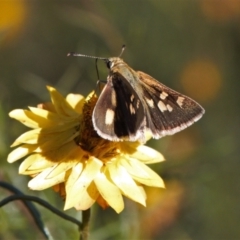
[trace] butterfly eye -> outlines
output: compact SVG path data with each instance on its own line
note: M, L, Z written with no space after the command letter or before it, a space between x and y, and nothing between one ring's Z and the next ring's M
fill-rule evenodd
M107 66L110 70L113 66L113 62L109 60L107 60L106 63Z

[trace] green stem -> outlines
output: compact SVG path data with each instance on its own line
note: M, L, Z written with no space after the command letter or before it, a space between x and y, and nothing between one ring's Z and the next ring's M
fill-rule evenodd
M89 231L90 217L90 208L84 211L82 211L82 227L80 236L80 240L87 240L89 235Z

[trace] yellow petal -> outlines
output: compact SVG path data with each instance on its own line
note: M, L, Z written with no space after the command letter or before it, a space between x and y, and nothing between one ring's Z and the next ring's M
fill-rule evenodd
M152 134L151 131L147 130L145 130L145 134L144 132L145 136L146 142L152 138Z
M70 192L72 187L75 183L79 177L82 172L83 168L83 163L79 162L80 163L76 163L75 166L73 166L69 177L68 178L66 182L66 192Z
M11 146L12 147L16 146L23 143L30 144L37 144L39 145L41 149L45 150L45 151L58 148L70 141L71 141L79 134L74 128L67 130L64 131L64 129L62 130L63 132L48 133L48 130L46 129L43 130L39 128L38 128L26 132L18 137ZM61 128L59 128L60 132Z
M145 191L143 186L142 185L138 185L139 191L141 191L142 194L145 200L147 199L147 195Z
M46 178L50 178L49 179L54 177L62 173L62 172L66 172L69 169L73 167L73 165L77 164L74 162L62 162L58 164L52 169L52 170Z
M157 174L147 166L141 162L135 159L127 159L122 158L120 162L120 163L128 172L135 180L142 184L154 187L160 187L164 188L165 186L163 181L159 175Z
M34 113L37 116L44 118L45 120L49 122L49 126L52 122L53 127L56 123L62 122L63 124L63 120L68 120L70 117L61 116L57 114L46 110L41 108L31 107L28 108L32 111L30 112Z
M95 92L96 91L91 91L93 92L90 92L86 98L86 101L88 101L95 95L96 97Z
M62 149L63 146L68 144L72 144L70 145L76 147L78 146L74 143L74 138L80 134L73 129L72 130L66 131L60 133L44 134L41 133L38 138L38 143L41 149L45 151L50 151L56 149L60 149L63 153L64 151L64 149Z
M73 206L78 210L86 210L90 208L95 202L99 195L99 193L94 183L92 182L88 187L86 191L82 192L81 196L79 196L79 199L78 203ZM66 204L65 202L65 205L71 205L71 203ZM65 207L64 210L66 210Z
M69 184L66 189L67 193L66 200L65 209L68 209L74 206L79 202L79 198L81 197L81 194L86 194L85 191L87 191L88 186L89 186L100 170L103 164L102 161L99 160L93 157L91 157L87 162L80 176L77 180L70 188Z
M42 190L51 187L64 181L66 172L64 172L50 179L46 177L51 173L53 167L51 167L43 171L35 177L28 183L28 187L33 190Z
M85 102L85 98L82 95L78 94L68 94L66 98L66 100L76 112L80 114L82 113L82 109Z
M38 142L39 135L41 131L41 129L37 128L38 129L34 129L26 132L19 136L14 142L11 146L12 147L16 146L23 143L30 144L37 144Z
M60 147L56 147L53 141L52 145L52 149L51 147L51 143L49 144L47 149L46 149L45 145L42 145L41 148L43 153L42 154L46 159L53 162L57 162L59 163L63 161L69 162L75 159L78 159L78 161L81 161L81 159L84 153L75 143L76 142L72 141L65 144ZM47 151L48 148L49 151Z
M135 153L131 154L130 154L132 158L138 159L146 164L150 164L164 161L165 160L162 154L155 150L149 147L144 145L141 145L137 147L137 151Z
M120 188L124 195L133 200L145 206L145 197L138 187L134 180L132 178L126 170L121 165L117 166L116 164L109 164L108 168L110 175L111 178L116 185L117 186Z
M40 148L38 151L41 149L47 151L58 148L70 141L72 141L79 133L75 130L73 126L76 126L76 123L72 123L69 127L66 123L64 127L53 128L45 129L43 129L43 130L39 128L32 130L26 132L18 137L10 147L14 147L23 143L32 144L38 144ZM58 132L54 132L54 130L58 130ZM67 127L71 129L66 129Z
M30 111L28 110L16 109L12 111L9 114L10 117L15 119L19 121L26 126L32 128L37 128L43 126L45 126L46 122L47 121L43 118L36 115Z
M12 163L27 155L31 153L37 149L38 145L31 145L25 144L15 149L11 152L9 154L7 160L10 163Z
M77 128L80 124L80 119L78 118L70 118L70 121L65 120L63 121L58 121L54 123L54 126L46 127L42 128L42 132L43 134L54 133L60 133L68 130Z
M122 141L124 142L119 142L119 148L120 148L122 153L131 154L135 153L137 151L137 147L141 144L138 142L134 142Z
M101 173L99 172L94 181L98 190L99 191L101 195L114 210L118 213L120 213L124 208L124 204L121 192L120 192L119 188L108 179L104 173Z
M35 153L37 154L33 154L26 158L21 164L19 168L19 173L22 174L26 175L35 174L49 167L54 165L54 163L45 159L41 154Z
M78 115L70 105L65 99L55 88L48 86L47 87L50 93L52 102L53 102L55 108L57 113L64 116L68 116L77 117Z

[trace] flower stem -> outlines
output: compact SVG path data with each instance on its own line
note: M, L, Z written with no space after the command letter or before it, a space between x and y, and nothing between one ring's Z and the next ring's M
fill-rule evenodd
M89 235L89 231L90 215L90 208L84 211L82 211L82 227L81 231L82 229L80 236L80 240L87 240Z

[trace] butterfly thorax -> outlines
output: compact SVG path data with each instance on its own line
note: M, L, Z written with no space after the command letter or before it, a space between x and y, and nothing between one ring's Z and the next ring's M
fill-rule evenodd
M109 69L110 69L108 78L118 79L121 81L127 81L135 90L140 96L141 94L141 89L137 88L138 82L138 73L135 71L126 63L120 58L118 57L108 58L108 65Z

